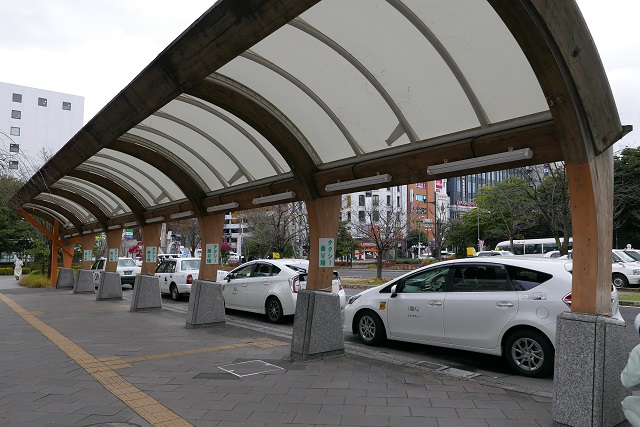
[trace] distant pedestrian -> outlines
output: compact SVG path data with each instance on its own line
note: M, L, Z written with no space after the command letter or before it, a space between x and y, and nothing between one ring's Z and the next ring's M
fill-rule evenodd
M15 265L14 270L14 275L16 279L16 280L20 280L22 276L22 270L23 262L20 258L16 257L14 264Z
M640 344L632 349L629 357L628 362L621 374L621 382L624 387L631 391L636 391L640 390ZM627 419L633 427L640 427L640 396L631 395L626 397L622 402L623 411ZM635 317L634 325L635 331L640 333L640 314Z

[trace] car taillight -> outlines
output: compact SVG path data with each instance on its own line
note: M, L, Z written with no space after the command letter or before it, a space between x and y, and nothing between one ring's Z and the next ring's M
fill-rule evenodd
M297 292L301 289L300 288L299 276L296 276L289 278L290 288L291 286L292 293L299 293Z
M192 284L193 282L193 278L192 274L189 274L187 275L186 284Z
M572 298L572 294L570 293L563 298L563 302L570 308L571 308Z
M343 290L343 288L340 276L339 275L338 273L337 277L339 285L339 290Z

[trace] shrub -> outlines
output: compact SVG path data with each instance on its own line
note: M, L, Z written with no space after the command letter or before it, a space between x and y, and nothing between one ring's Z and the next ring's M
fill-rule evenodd
M20 285L30 288L37 288L48 287L51 285L50 280L47 276L38 274L33 273L23 277L20 281Z
M7 275L13 275L13 268L7 267L4 267L0 268L0 275L6 276Z

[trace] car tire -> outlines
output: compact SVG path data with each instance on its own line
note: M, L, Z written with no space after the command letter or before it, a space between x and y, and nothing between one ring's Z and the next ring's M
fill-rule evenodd
M357 316L356 325L356 331L361 341L367 345L377 345L383 341L386 337L385 329L382 321L377 314L369 310L361 311Z
M178 301L180 298L180 294L176 285L177 284L172 283L170 286L170 294L173 301Z
M628 287L629 283L627 277L622 274L618 273L614 273L612 276L613 285L617 288L624 288Z
M267 299L265 306L267 318L269 322L274 323L280 323L283 321L284 317L282 306L277 297L271 297Z
M509 336L504 347L504 355L510 367L522 376L539 378L548 376L552 373L554 364L554 348L548 339L541 333L535 330L528 329L517 331Z

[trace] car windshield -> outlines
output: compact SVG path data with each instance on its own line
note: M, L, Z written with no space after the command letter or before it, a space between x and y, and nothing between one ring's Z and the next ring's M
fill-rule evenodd
M633 251L625 251L625 255L626 254L633 258L633 259L637 261L640 260L640 253Z
M616 251L614 252L613 253L614 257L612 258L617 262L633 262L636 260L626 253L622 251ZM620 259L616 259L616 255L618 258Z
M183 260L181 264L181 268L183 271L186 270L199 270L200 262L200 260Z
M135 267L137 266L134 260L129 258L125 258L127 259L119 259L118 262L118 266L125 267Z

